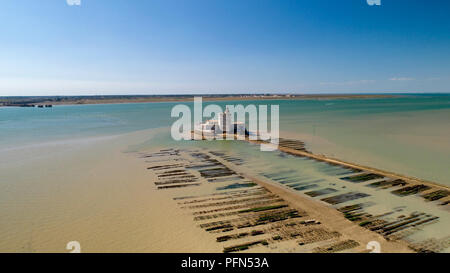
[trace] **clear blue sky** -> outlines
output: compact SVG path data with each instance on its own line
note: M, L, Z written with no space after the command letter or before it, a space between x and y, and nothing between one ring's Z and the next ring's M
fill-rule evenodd
M450 92L450 0L381 0L381 6L368 6L365 0L297 0L293 1L271 0L81 0L81 6L68 6L65 0L2 0L0 11L0 95L148 94L193 93L294 92L300 93L423 92Z

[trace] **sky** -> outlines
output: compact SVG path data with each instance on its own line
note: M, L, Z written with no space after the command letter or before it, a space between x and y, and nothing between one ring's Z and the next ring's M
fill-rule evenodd
M165 0L81 0L80 5L68 5L67 0L2 0L0 11L0 96L130 94L164 94L275 93L393 93L410 92L427 93L450 92L450 0L381 0L381 6L369 6L366 0Z

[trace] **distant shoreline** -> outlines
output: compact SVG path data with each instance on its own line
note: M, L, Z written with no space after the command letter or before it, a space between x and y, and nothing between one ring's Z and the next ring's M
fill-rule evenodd
M224 101L247 100L319 100L342 99L365 99L388 98L396 98L403 95L383 94L323 94L319 95L305 94L301 95L289 94L260 94L250 95L246 94L238 95L173 95L161 96L157 95L141 96L136 96L132 95L128 96L56 96L30 97L0 97L0 107L30 107L44 105L73 105L96 104L111 104L134 103L165 102L184 102L193 101L194 97L201 96L204 101Z

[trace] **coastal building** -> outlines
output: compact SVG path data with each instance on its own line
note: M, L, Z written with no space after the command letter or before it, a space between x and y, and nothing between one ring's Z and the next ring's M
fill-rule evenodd
M228 106L225 111L225 112L219 114L219 122L218 120L219 128L224 132L232 132L233 130L233 124L231 118L231 114L229 111Z
M195 133L202 134L205 136L214 136L220 134L231 134L244 135L248 132L246 132L245 124L241 122L233 122L232 115L227 106L225 112L219 114L218 120L207 120L206 122L195 124L194 129Z

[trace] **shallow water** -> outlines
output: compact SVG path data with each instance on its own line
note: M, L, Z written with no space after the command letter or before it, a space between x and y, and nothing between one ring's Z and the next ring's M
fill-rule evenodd
M283 101L284 100L218 102L223 108L227 104L280 104L280 127L283 136L304 140L308 148L314 152L399 173L417 177L449 185L450 169L446 167L450 165L450 95L413 95L399 98ZM175 103L143 103L137 104L85 105L56 106L52 108L0 108L0 151L32 144L96 136L105 136L126 133L146 129L168 127L177 119L170 116L170 112Z
M352 205L364 204L363 212L378 216L377 218L392 223L402 218L418 213L425 215L429 218L438 217L438 220L426 225L408 229L395 235L414 244L423 243L431 240L444 241L448 244L439 251L449 252L450 231L448 227L450 223L450 215L447 206L441 206L439 201L427 202L418 195L413 195L402 197L394 195L392 191L402 187L394 187L386 189L369 187L369 184L383 180L382 177L360 182L352 182L341 179L358 173L339 166L334 166L326 163L285 154L280 152L261 152L258 145L242 142L229 142L225 141L215 142L196 142L188 141L179 143L177 147L188 148L201 148L210 151L217 151L221 153L242 159L239 166L254 174L260 175L293 190L298 194L337 209ZM338 196L345 194L356 194L358 198L346 200L342 200L335 204L323 201L325 199ZM320 192L319 196L307 197L310 192ZM166 147L174 147L168 141Z
M116 154L95 147L114 140L114 136L150 128L156 129L137 142L122 140L120 150L128 146L128 151L138 151L160 147L202 148L221 151L243 159L245 168L280 183L304 196L308 192L331 188L336 191L310 198L317 200L350 192L363 192L369 196L334 205L323 203L336 208L359 203L373 203L365 210L373 214L396 211L385 218L392 220L399 215L419 211L440 217L438 223L424 227L418 232L407 235L407 239L416 242L432 238L448 238L449 213L435 202L425 203L419 196L398 197L386 190L371 189L364 183L352 183L339 178L350 174L348 170L311 160L274 152L260 152L259 146L241 142L229 141L173 142L168 127L175 120L169 116L174 103L146 103L141 104L58 106L50 109L0 108L0 197L1 209L0 238L4 245L0 250L30 251L31 248L39 246L38 251L65 251L63 242L78 236L87 240L98 239L91 251L99 251L107 249L132 251L138 249L145 251L165 250L163 242L160 248L148 249L138 242L110 240L131 231L134 227L120 224L122 215L120 198L126 199L129 209L138 213L148 211L147 197L139 193L149 184L148 180L139 182L139 177L129 173L120 173L123 177L117 177L108 165L109 160L101 161ZM282 135L305 140L310 150L355 162L436 181L448 185L450 159L449 154L450 96L421 96L404 98L367 100L281 101L261 102L280 105ZM147 218L136 215L136 238L147 238L153 232ZM133 202L135 194L141 196L142 203ZM127 164L122 167L138 172L140 167L129 168ZM110 225L103 224L97 220L105 218ZM316 185L308 189L297 187ZM257 102L243 101L243 105ZM79 227L79 231L74 230L72 225ZM96 223L96 228L92 229L92 223ZM79 219L86 219L82 224Z

